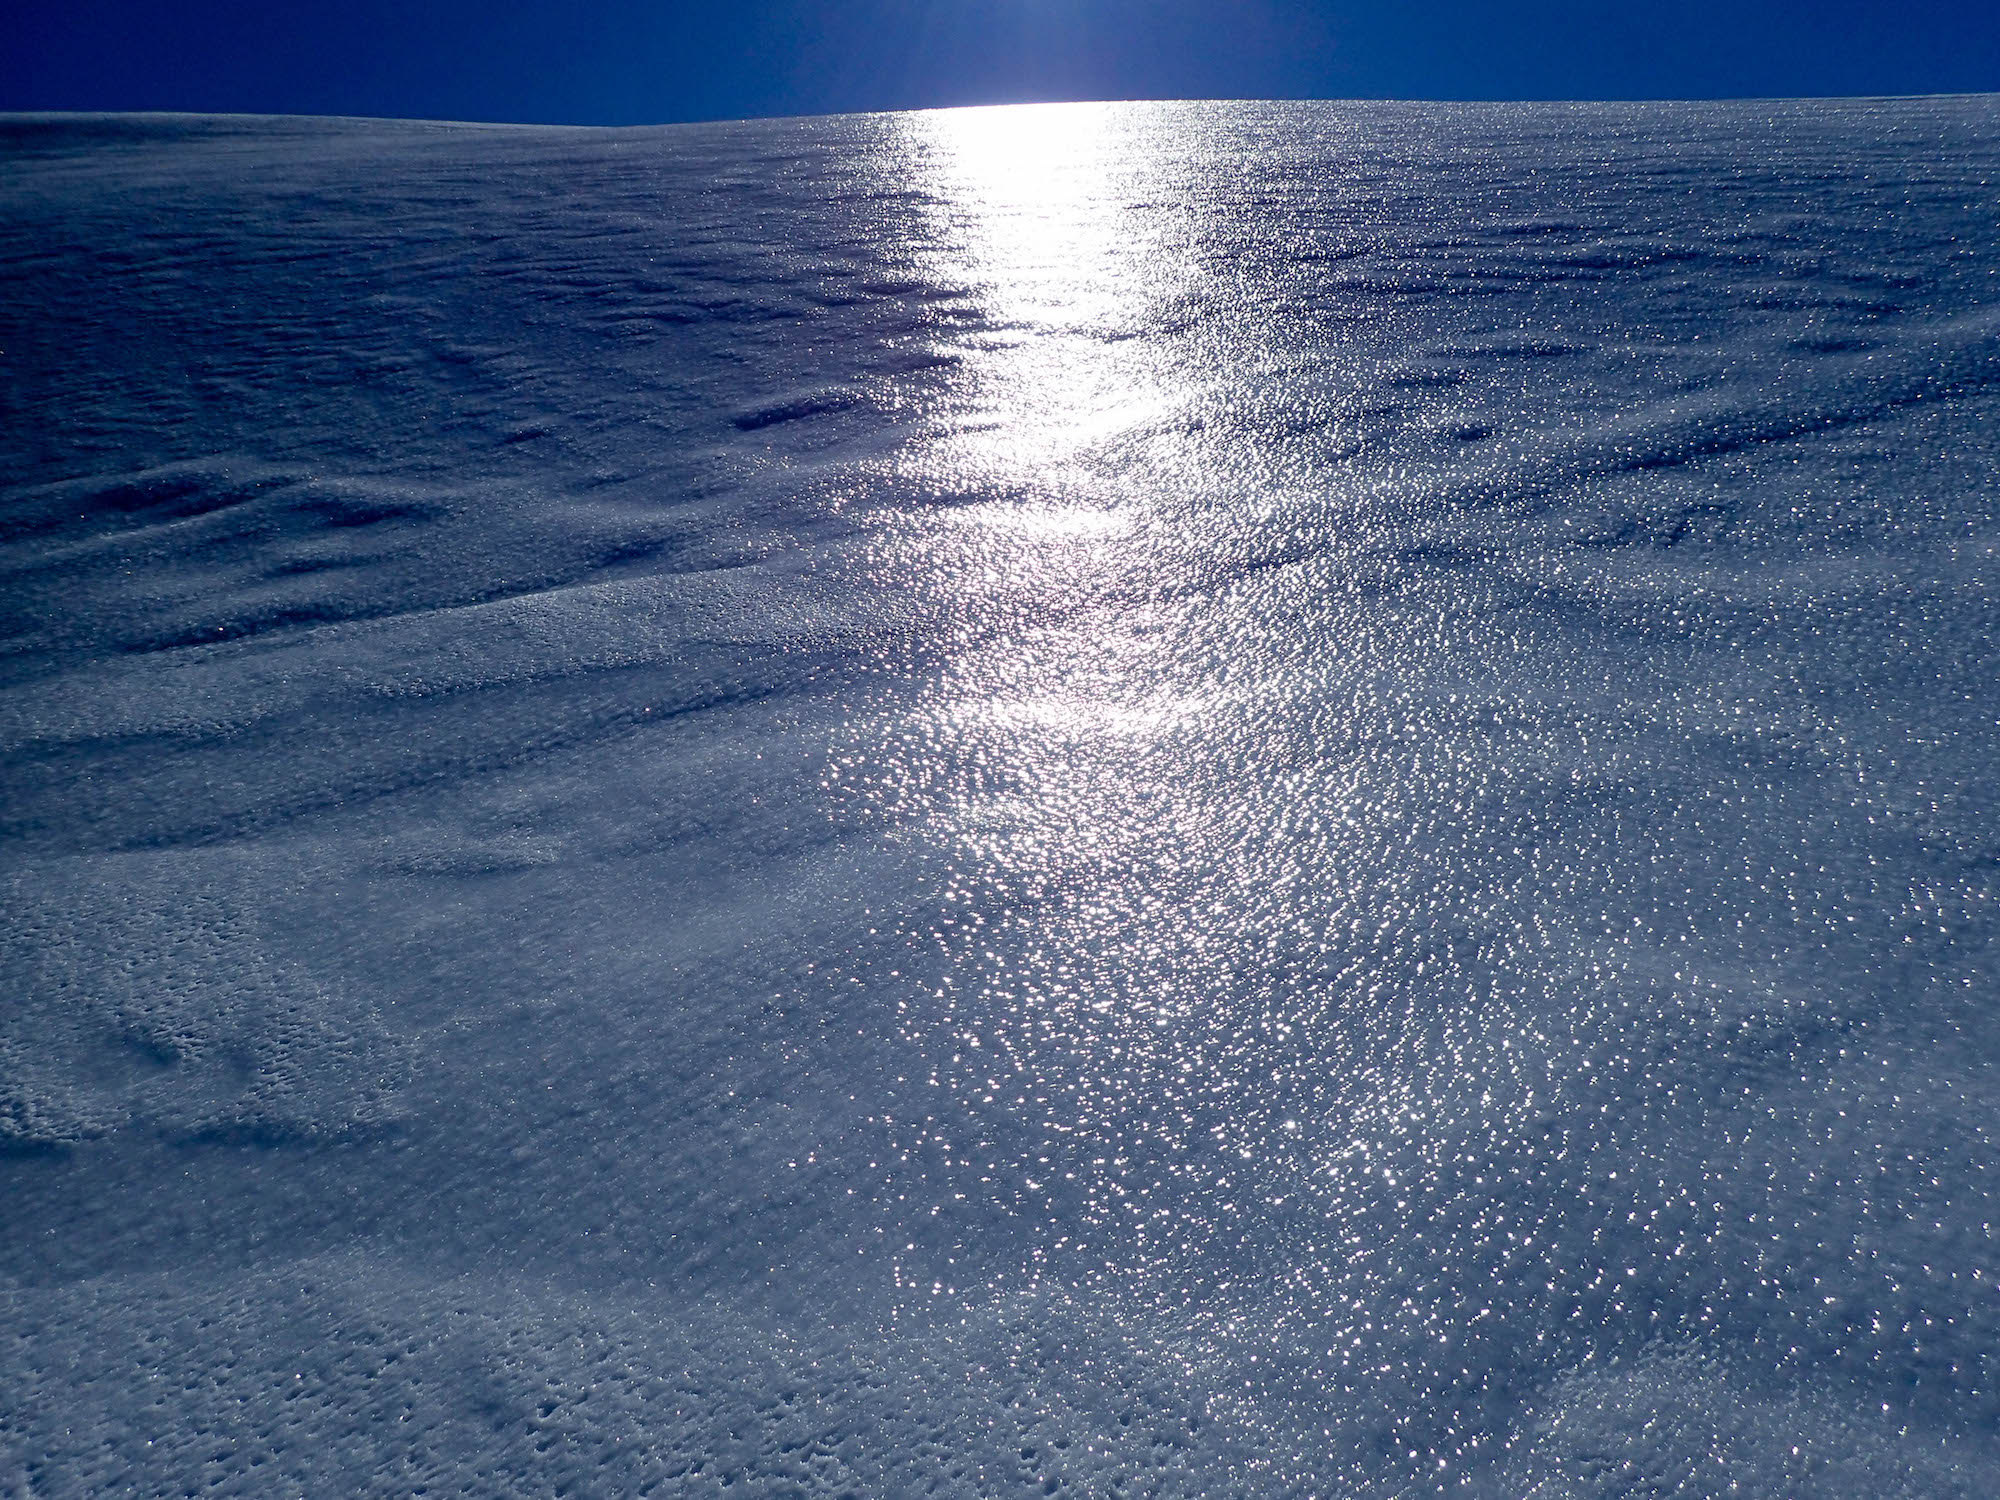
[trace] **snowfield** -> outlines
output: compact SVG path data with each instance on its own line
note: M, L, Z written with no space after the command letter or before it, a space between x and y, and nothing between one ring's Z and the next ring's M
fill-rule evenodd
M614 131L223 117L0 117L0 1495L1695 1497L1992 1500L2000 1475L2000 98L1613 106L1075 105Z

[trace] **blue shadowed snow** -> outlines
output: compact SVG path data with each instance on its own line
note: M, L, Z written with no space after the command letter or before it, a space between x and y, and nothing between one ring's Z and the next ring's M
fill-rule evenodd
M2000 99L1686 106L1118 105L599 131L192 117L0 117L0 840L0 1494L330 1494L1988 1497L2000 1490L2000 694Z

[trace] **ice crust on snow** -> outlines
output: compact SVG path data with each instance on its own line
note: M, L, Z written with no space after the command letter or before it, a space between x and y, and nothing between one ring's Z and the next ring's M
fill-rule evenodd
M0 117L0 886L0 1494L1987 1496L2000 1487L2000 1258L1994 1241L2000 928L2000 100L1613 106L1114 105L602 131L202 117Z

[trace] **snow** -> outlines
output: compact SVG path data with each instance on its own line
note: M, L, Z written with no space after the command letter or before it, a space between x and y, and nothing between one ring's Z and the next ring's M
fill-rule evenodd
M2000 1489L2000 1153L2000 504L2000 98L1640 106L1076 105L613 131L250 118L5 116L0 184L0 840L0 1494L1988 1496Z

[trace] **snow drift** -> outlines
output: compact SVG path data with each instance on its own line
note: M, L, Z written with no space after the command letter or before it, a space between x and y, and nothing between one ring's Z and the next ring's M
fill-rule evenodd
M1116 105L601 131L194 117L6 117L0 193L0 839L0 1490L9 1493L1990 1496L1998 1486L2000 991L2000 102L1963 99L1679 106Z

